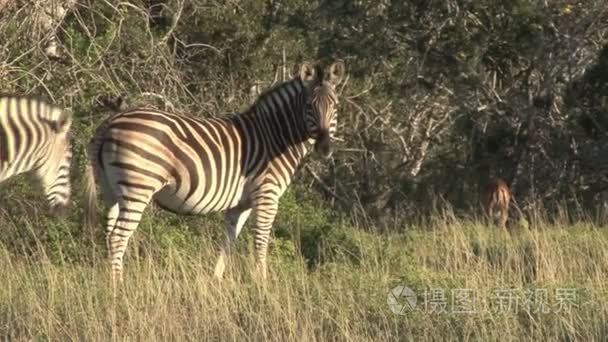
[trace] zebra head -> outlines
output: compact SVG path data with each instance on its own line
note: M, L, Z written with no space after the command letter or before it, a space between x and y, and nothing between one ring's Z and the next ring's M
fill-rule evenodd
M335 133L337 129L337 115L338 95L336 91L336 87L341 81L344 75L345 67L343 62L338 61L323 69L318 66L313 66L307 63L303 63L300 68L300 77L308 90L305 118L307 129L311 138L315 140L314 147L315 151L327 158L331 156L331 140L335 137Z
M58 216L62 215L67 207L71 196L70 172L72 157L72 150L70 126L71 126L71 118L67 115L64 120L57 121L55 125L51 127L52 132L49 136L54 136L49 145L48 155L43 158L44 161L37 171L38 176L41 180L49 205L49 211L51 215Z

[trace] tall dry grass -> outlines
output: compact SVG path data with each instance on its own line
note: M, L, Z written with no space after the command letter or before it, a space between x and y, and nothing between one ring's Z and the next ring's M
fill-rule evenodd
M345 227L359 254L351 258L325 258L322 264L310 267L296 250L296 258L286 258L275 248L271 261L271 275L265 285L249 273L252 263L247 246L241 245L226 279L219 283L211 277L216 248L211 238L192 241L195 246L185 249L169 245L161 249L143 235L136 240L128 255L125 284L115 296L109 288L107 268L103 260L51 260L39 252L27 256L1 247L0 298L0 336L13 340L270 340L291 341L340 340L519 340L523 339L554 340L601 340L607 336L606 319L608 314L605 280L608 273L608 241L606 232L590 225L566 226L543 226L536 230L515 229L509 233L472 222L440 220L430 226L411 229L404 233L375 234ZM401 315L393 313L387 304L388 291L400 285L410 287L417 294L417 306ZM458 296L466 290L476 295L470 312L458 313ZM546 294L546 305L523 301L529 293ZM334 241L324 249L340 250L342 243Z

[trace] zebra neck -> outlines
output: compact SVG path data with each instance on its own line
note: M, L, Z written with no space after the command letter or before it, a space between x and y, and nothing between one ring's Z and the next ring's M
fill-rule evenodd
M304 120L304 107L306 103L306 90L300 79L293 79L293 80L283 83L262 94L246 115L250 118L261 138L265 140L272 155L276 156L284 154L291 155L299 159L303 158L306 153L305 143L309 140L310 136Z

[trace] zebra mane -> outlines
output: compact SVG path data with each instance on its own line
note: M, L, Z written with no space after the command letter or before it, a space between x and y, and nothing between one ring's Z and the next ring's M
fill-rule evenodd
M287 81L278 84L262 92L257 98L253 104L249 109L249 111L252 111L260 105L267 102L267 99L279 90L285 88L290 85L294 85L293 89L299 90L301 92L305 89L304 85L299 76L295 76L295 77Z
M72 120L72 116L71 112L61 108L53 104L48 104L47 110L40 119L42 121L47 123L55 132L60 133L67 132L71 126Z
M330 99L334 102L338 102L337 95L337 94L334 88L324 82L324 84L320 86L315 88L313 92L313 96L316 97L325 97Z
M42 96L34 95L24 95L18 96L11 94L0 94L0 100L12 101L16 101L19 106L22 101L26 101L30 104L35 104L43 107L41 111L37 111L40 121L50 126L52 130L58 133L68 131L72 122L72 113L50 102Z
M50 118L41 118L41 120L48 123L55 132L59 133L68 131L71 125L72 121L71 113L54 106L52 106L48 109L53 113L59 111L59 116L55 117L51 116Z

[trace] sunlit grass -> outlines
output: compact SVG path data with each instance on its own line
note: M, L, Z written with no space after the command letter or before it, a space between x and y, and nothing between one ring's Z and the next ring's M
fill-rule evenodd
M281 249L289 240L281 240L272 252L270 279L264 284L250 273L252 261L246 244L242 244L225 279L220 283L211 277L216 254L215 242L201 235L185 249L167 242L159 250L156 239L141 233L129 251L124 286L113 296L104 259L51 260L42 253L23 255L5 246L0 249L0 336L16 340L279 340L283 341L412 339L419 340L453 339L470 340L519 340L523 338L577 340L600 339L606 335L607 294L605 280L608 273L608 232L591 226L545 227L535 230L515 229L509 233L474 223L456 221L449 224L413 229L405 233L378 234L345 227L349 241L327 241L321 252L332 250L331 257L322 258L322 263L311 266L297 250L290 258ZM392 312L387 304L388 291L399 285L411 288L417 295L416 307L399 315ZM467 303L465 295L474 294L474 300ZM345 255L355 248L358 255Z

